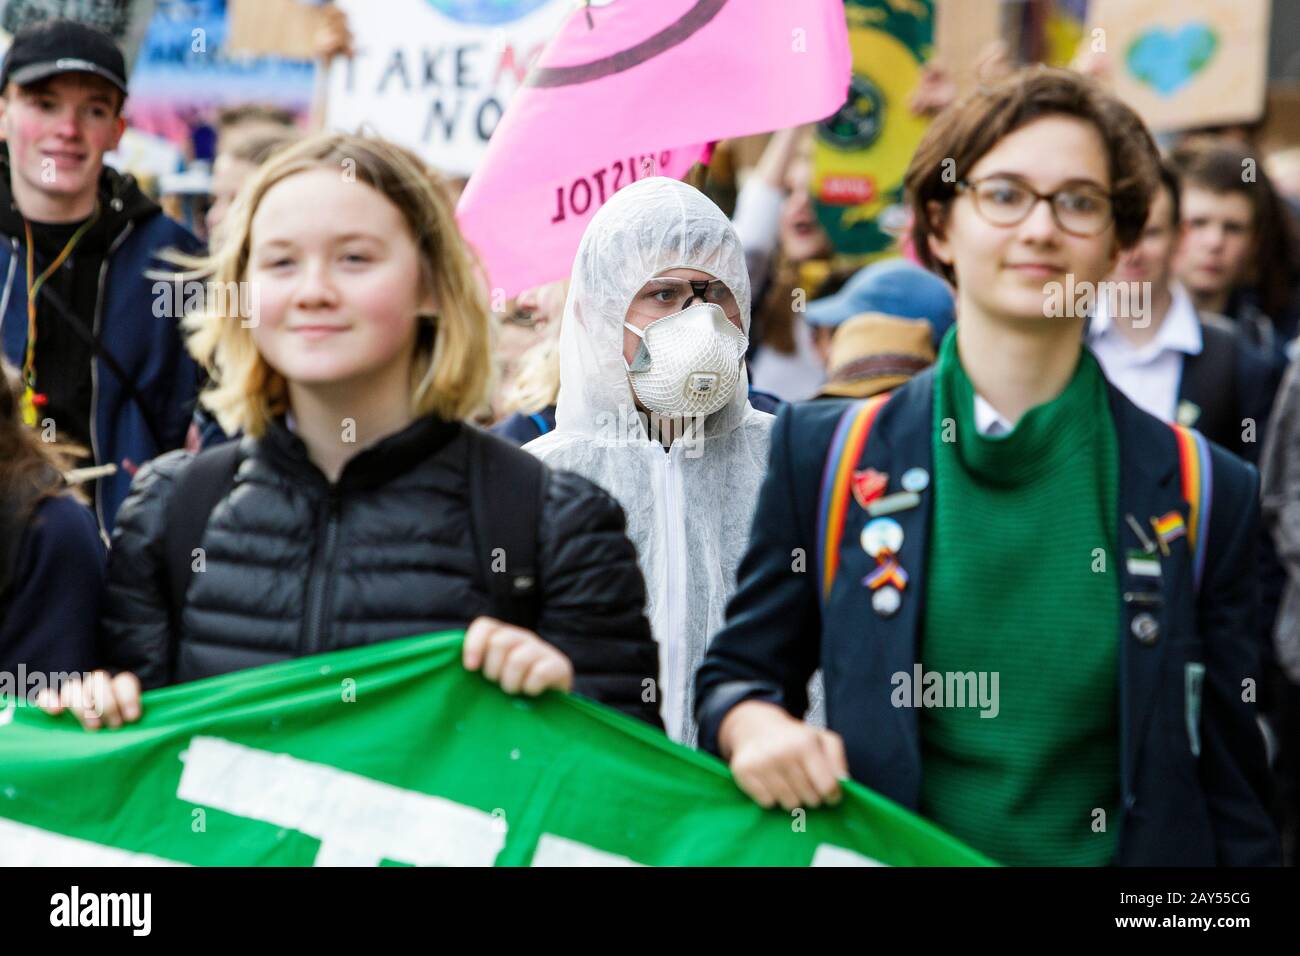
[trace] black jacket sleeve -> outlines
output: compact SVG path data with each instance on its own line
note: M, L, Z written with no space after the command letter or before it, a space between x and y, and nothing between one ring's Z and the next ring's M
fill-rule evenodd
M537 632L571 659L575 674L575 691L661 728L657 693L658 651L644 613L646 594L634 546L625 534L625 516L616 501L593 483L571 472L551 472L539 533L541 605Z
M1207 566L1198 602L1205 663L1200 774L1210 816L1220 865L1271 865L1280 863L1280 845L1268 811L1270 784L1262 734L1257 722L1257 695L1263 680L1259 642L1252 639L1252 617L1257 596L1255 554L1259 533L1258 474L1255 469L1216 447L1212 453L1215 491L1207 544Z
M178 473L192 456L178 450L159 457L140 469L119 511L114 529L108 567L108 581L100 629L99 664L113 672L129 671L136 674L145 690L165 685L172 638L163 539L167 499Z
M12 565L11 589L6 606L0 609L0 669L15 671L21 662L30 674L79 673L91 669L94 663L95 630L103 588L106 558L96 521L89 509L69 496L47 498L37 506L25 528Z
M839 408L783 406L773 427L768 471L761 486L747 551L737 571L738 587L727 606L727 623L711 642L696 677L695 696L701 748L718 754L717 732L727 712L745 700L756 699L776 704L800 718L807 707L806 686L818 664L820 641L820 612L816 588L815 539L809 518L813 504L797 488L791 461L794 433L806 449L820 449L822 459L829 442L830 432L794 425L797 416L812 412L834 427Z

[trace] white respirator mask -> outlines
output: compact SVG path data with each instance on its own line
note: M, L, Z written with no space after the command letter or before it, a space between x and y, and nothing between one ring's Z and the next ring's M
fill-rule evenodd
M683 417L706 416L720 410L730 401L740 377L741 363L748 347L748 339L727 317L722 307L712 303L701 303L652 322L641 330L626 322L624 326L642 340L632 364L625 363L632 389L645 408L663 417Z

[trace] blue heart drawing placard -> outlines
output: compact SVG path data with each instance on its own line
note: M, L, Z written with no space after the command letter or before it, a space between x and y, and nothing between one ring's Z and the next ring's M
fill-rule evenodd
M549 0L427 0L434 9L445 16L462 23L478 25L500 25L520 19L551 1Z
M1212 61L1219 45L1219 37L1214 28L1204 22L1192 22L1175 31L1158 28L1148 29L1137 35L1128 46L1125 59L1129 71L1136 79L1152 88L1162 96L1172 96L1185 86Z

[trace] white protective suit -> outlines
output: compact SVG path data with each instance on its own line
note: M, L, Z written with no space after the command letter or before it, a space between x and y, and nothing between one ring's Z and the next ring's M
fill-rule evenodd
M636 409L623 357L624 322L635 295L649 279L666 270L689 267L726 282L739 304L743 331L749 332L751 297L744 252L727 217L701 192L677 180L653 176L621 189L593 217L578 249L560 335L561 376L555 430L524 446L550 466L583 475L612 494L623 507L648 590L648 616L659 647L661 715L670 738L694 747L698 731L693 715L693 681L710 637L722 627L726 602L735 589L737 567L747 547L753 511L766 468L772 416L750 407L745 369L728 404L705 419L701 437L675 441L667 452L658 439L648 436Z

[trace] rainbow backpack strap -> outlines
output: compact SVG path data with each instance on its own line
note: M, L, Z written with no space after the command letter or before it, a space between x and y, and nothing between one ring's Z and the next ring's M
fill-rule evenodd
M840 547L851 495L851 478L864 449L872 426L880 410L890 397L890 393L884 393L852 405L843 414L838 423L825 460L819 498L817 537L820 594L822 605L828 599L838 568Z
M1194 585L1199 593L1204 570L1213 487L1211 458L1208 440L1196 430L1172 423L1179 454L1182 493L1189 506L1188 543L1193 555Z

